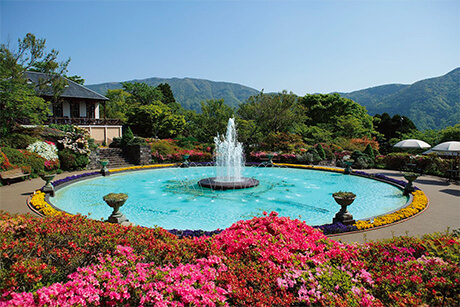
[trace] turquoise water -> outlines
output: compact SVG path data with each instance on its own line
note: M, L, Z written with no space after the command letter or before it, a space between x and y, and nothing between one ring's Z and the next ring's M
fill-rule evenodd
M333 200L332 193L342 190L354 192L357 196L353 204L348 207L348 211L357 219L364 219L394 210L404 205L408 201L400 189L385 183L360 177L321 171L286 168L261 168L255 167L245 168L244 177L254 177L260 181L260 185L251 189L224 191L214 191L198 187L197 180L215 176L215 167L191 167L186 169L180 168L169 168L114 174L107 177L99 177L74 183L58 190L50 200L56 207L73 214L80 213L94 219L107 219L113 210L101 199L108 193L127 193L129 198L121 210L132 223L148 227L159 226L168 229L196 229L211 230L227 228L238 220L261 216L263 211L269 212L276 211L280 215L303 220L310 225L320 225L329 223L341 207Z

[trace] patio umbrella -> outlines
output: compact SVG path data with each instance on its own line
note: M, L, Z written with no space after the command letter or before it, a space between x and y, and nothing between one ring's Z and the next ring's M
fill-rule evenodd
M460 152L460 142L458 141L449 141L447 142L446 142L439 144L432 148L433 151L452 152Z
M455 152L457 155L458 156L460 152L460 142L458 141L449 141L447 142L446 142L439 144L432 148L433 151L445 152L452 153L452 156ZM453 162L451 159L451 171L449 172L456 172L458 175L458 170L455 170L453 166Z
M403 140L395 144L393 147L402 148L412 148L416 149L429 148L431 147L431 145L423 141L415 139L406 139L408 140Z

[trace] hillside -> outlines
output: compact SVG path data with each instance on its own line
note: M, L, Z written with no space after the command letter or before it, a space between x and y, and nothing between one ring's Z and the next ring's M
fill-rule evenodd
M126 81L129 82L138 82L145 83L151 86L157 86L162 83L169 83L175 98L185 109L189 109L197 111L201 110L200 102L211 99L224 99L227 105L234 107L245 101L251 96L259 94L257 90L239 84L224 82L215 82L202 79L182 78L172 78L168 79L164 78L147 78L149 79ZM106 83L91 85L87 85L87 87L101 94L105 94L110 89L121 89L122 87L121 82L114 82L112 83Z
M366 107L370 115L380 114L385 112L391 115L397 114L409 116L419 129L437 129L455 125L460 122L460 68L457 68L443 76L422 80L410 85L396 84L389 84L365 89L348 93L338 93L344 97L349 98ZM150 78L141 80L133 80L127 82L143 82L152 86L157 86L161 83L169 83L177 101L185 108L200 111L200 102L210 99L224 99L227 104L234 107L247 100L250 96L259 94L257 90L239 84L224 82L215 82L201 79L183 78L173 78L169 79L163 78ZM88 85L87 87L101 94L105 94L108 89L122 89L121 82Z
M460 68L457 68L443 76L419 81L410 85L393 84L380 86L347 93L340 93L341 96L351 99L366 107L370 115L379 114L386 112L391 115L397 114L409 116L420 130L431 129L437 129L455 125L460 122Z

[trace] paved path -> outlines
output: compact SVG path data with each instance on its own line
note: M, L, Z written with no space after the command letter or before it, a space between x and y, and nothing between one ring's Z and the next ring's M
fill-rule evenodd
M352 234L346 234L332 237L332 239L348 243L353 242L359 242L361 243L366 241L405 235L418 236L429 233L444 231L448 228L452 229L460 229L460 186L458 183L446 182L445 179L433 176L423 175L414 182L415 185L425 192L429 199L429 206L427 210L415 217L386 227L370 230L364 232ZM26 205L27 198L33 193L33 191L42 187L45 182L39 178L35 179L14 183L9 186L0 187L0 209L13 213L29 213L34 214ZM380 173L393 178L403 180L403 174L397 171L379 170L365 170L369 173ZM89 171L83 171L79 172L58 174L55 179L61 179L74 174L87 172Z

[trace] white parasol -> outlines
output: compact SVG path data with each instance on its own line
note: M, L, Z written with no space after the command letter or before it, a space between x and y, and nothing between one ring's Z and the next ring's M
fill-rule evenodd
M429 148L431 147L431 145L421 140L413 139L406 139L408 140L403 140L395 144L393 147L402 148L412 148L416 149Z
M433 151L452 152L460 152L460 142L458 141L449 141L447 142L446 142L439 144L432 148Z

